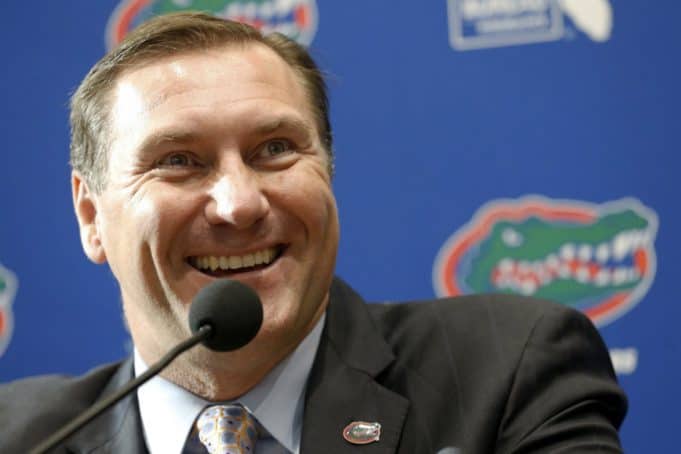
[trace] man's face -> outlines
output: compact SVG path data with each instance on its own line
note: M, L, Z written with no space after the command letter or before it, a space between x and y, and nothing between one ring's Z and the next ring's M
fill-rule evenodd
M264 323L253 345L265 351L293 348L313 326L327 303L338 241L338 218L331 188L327 155L319 141L316 124L303 88L293 70L269 48L255 44L242 47L229 47L179 55L123 72L112 93L111 128L107 184L100 194L82 197L92 199L90 234L82 235L86 251L94 262L108 262L121 288L126 316L136 345L148 363L189 334L187 323L189 307L198 290L221 276L238 280L254 288L263 302Z

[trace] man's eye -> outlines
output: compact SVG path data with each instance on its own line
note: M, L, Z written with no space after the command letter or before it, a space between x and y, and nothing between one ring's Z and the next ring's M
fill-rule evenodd
M158 165L162 167L186 167L196 165L196 161L191 157L186 154L182 153L173 153L166 156L158 161Z
M260 153L257 153L262 157L275 157L284 153L286 153L292 150L293 146L291 142L287 140L273 140L265 143Z

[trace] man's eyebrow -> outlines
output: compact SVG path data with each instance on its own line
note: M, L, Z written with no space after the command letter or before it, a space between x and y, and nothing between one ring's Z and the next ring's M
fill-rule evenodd
M139 148L142 152L152 150L166 143L176 143L181 144L194 142L198 140L198 136L194 133L190 131L159 131L146 137Z
M280 130L301 130L309 134L314 134L314 129L307 123L299 118L291 116L287 116L283 117L279 117L264 121L256 125L254 129L255 134L266 135L271 134Z
M279 131L303 131L312 137L314 130L311 126L302 119L292 116L283 116L264 120L255 124L251 129L251 133L258 135L264 136L275 133ZM143 140L139 148L143 152L153 150L164 144L183 144L194 143L200 140L200 135L195 132L187 130L162 130L151 134Z

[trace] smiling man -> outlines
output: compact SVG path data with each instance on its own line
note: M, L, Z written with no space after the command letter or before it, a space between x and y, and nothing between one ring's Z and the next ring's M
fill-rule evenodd
M166 374L171 380L186 383L189 390L212 400L229 399L245 393L296 347L320 319L327 305L338 239L337 213L330 185L330 156L317 130L312 104L295 71L273 50L260 43L235 43L198 52L189 52L140 64L119 75L110 95L110 134L105 187L99 191L82 176L87 171L76 167L73 176L74 199L85 251L93 262L109 264L120 285L125 313L136 348L147 364L159 359L169 348L189 336L187 316L191 300L201 288L219 277L232 277L250 286L260 295L264 311L264 324L255 341L236 353L224 354L224 359L199 348L180 358Z
M90 71L72 98L72 188L83 248L91 262L108 264L120 286L124 311L135 346L134 358L97 369L82 378L44 377L11 383L0 390L0 446L10 452L23 452L103 396L118 388L190 335L187 320L192 300L199 290L219 278L230 277L255 289L263 303L264 322L255 339L237 351L219 353L200 346L184 354L157 378L66 441L58 452L180 453L185 452L327 453L534 452L619 452L617 429L627 408L602 342L592 325L582 315L554 304L510 297L484 296L410 304L368 305L344 283L333 277L339 234L338 215L331 187L332 145L325 86L319 70L303 48L280 35L264 37L250 27L200 14L179 14L159 17L141 26Z

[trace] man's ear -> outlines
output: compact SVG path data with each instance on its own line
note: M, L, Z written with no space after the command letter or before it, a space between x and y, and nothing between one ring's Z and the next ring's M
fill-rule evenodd
M71 178L73 202L76 216L78 221L81 241L85 253L90 260L94 263L101 264L106 262L106 255L101 240L99 228L97 221L97 207L94 193L90 190L87 183L78 172L73 171Z

